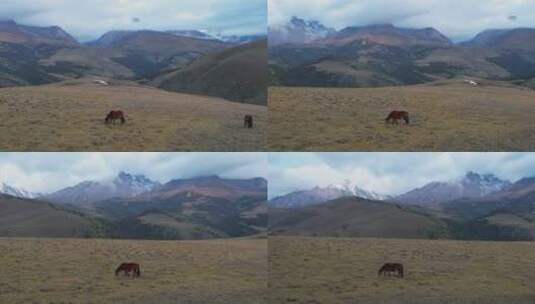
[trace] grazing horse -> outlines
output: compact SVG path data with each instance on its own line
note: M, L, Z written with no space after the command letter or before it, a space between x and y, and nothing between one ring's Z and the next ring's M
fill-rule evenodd
M410 124L409 113L405 111L392 111L389 115L385 120L387 123L391 122L397 124L399 120L403 119L407 125Z
M381 275L385 276L389 276L394 275L400 278L404 278L404 269L402 264L396 263L387 263L382 266L378 272L378 276L382 276Z
M140 275L140 265L136 263L123 263L116 269L115 273L116 277L120 272L124 272L124 275L129 276L130 276L130 273L133 273L133 277L139 277Z
M109 122L115 123L116 120L120 120L123 125L126 121L124 113L121 111L110 111L108 115L106 117L105 122L106 124L111 123Z
M253 116L251 115L245 115L244 120L244 127L247 128L253 128L254 124L253 126Z

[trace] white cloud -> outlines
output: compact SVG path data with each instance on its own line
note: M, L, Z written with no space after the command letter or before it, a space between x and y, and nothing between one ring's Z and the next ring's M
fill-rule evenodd
M126 30L143 29L164 30L187 29L207 29L214 32L222 32L228 34L245 34L266 32L267 16L266 0L204 0L200 1L190 0L95 0L87 1L65 0L18 0L3 2L0 11L0 19L13 19L19 23L40 26L58 25L78 38L84 40L94 39L110 30Z
M470 0L459 1L455 0L269 0L269 23L273 25L284 23L292 16L296 16L320 21L329 26L339 29L348 26L357 26L381 23L392 23L398 26L419 28L428 27L434 27L455 40L465 40L486 29L495 28L530 27L535 27L535 1L529 0L492 0L488 1ZM515 16L518 18L512 20L509 16Z
M347 179L362 188L384 194L399 194L433 181L442 181L456 179L471 171L487 174L492 173L504 179L515 181L521 178L535 176L535 153L316 153L270 153L269 186L270 197L286 194L293 191L307 189L317 186L324 187L335 184L343 184Z
M88 180L106 181L115 177L121 170L134 174L144 174L153 179L163 182L178 178L188 178L200 176L215 175L230 178L240 178L267 177L267 154L263 153L0 153L0 182L4 182L12 186L35 192L50 192Z

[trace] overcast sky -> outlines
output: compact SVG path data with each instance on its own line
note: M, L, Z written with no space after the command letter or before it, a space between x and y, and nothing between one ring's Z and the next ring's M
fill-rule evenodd
M185 178L214 175L231 178L240 178L267 177L267 154L261 153L0 153L0 181L12 186L35 192L50 192L88 180L99 181L108 181L114 178L121 170L133 174L144 174L153 179L164 183L177 178Z
M343 185L346 180L364 189L390 195L403 193L432 181L446 181L460 178L470 171L486 174L492 173L503 179L514 181L524 177L535 177L535 153L271 153L269 157L269 194L271 198L298 190L310 189L316 186L325 187L331 185Z
M213 33L234 34L248 34L265 33L267 25L267 7L266 0L92 0L88 1L68 0L10 0L1 2L0 15L0 20L12 19L19 23L40 26L47 26L58 25L82 41L93 40L109 30L123 30L146 29L159 30L192 29L206 30Z
M467 40L479 32L486 29L521 27L535 27L535 1L531 0L435 0L269 0L269 25L275 25L287 22L293 16L320 21L326 25L338 29L348 26L358 26L381 23L391 23L398 26L415 28L434 27L456 41Z

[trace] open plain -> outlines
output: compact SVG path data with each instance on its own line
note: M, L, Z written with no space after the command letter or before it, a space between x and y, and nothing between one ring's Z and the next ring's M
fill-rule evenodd
M435 303L472 304L528 304L535 303L535 243L473 242L388 239L269 237L269 269L270 303L361 304L381 303L386 304L431 304ZM393 263L403 263L405 270L405 278L401 279L393 277L378 277L378 269L386 262Z
M267 107L237 103L218 98L168 92L161 90L128 82L115 81L109 86L100 85L88 79L63 82L49 85L0 89L0 128L9 131L0 133L0 149L4 151L201 151L257 151L265 149L265 136ZM111 110L121 110L125 112L127 121L125 125L106 125L103 120ZM244 115L253 115L255 122L255 129L244 129L243 124Z
M484 82L476 87L459 80L449 80L422 85L392 87L347 89L337 88L306 88L274 87L270 89L270 103L268 141L269 148L278 151L483 151L530 151L535 149L535 118L535 91L527 88L519 87L500 82ZM408 126L403 124L395 125L385 123L385 118L394 110L409 111L411 122Z
M231 240L176 242L63 239L5 239L0 239L0 303L32 303L39 304L62 303L151 303L157 304L174 303L228 303L237 304L266 303L267 285L267 241L263 239L243 239ZM135 278L121 275L116 277L114 273L117 266L124 262L133 262L141 264L141 278Z

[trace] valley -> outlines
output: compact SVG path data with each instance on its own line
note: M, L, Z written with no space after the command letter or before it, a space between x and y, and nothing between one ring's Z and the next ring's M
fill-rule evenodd
M2 266L0 280L0 303L35 303L44 304L61 302L70 303L175 303L204 303L232 304L267 303L267 241L263 239L237 239L233 240L165 242L149 241L61 239L30 239L0 238L0 262ZM137 278L122 276L115 276L115 270L122 262L135 262L141 265L141 276Z
M535 249L535 243L472 242L359 238L337 238L269 237L270 303L325 303L339 304L360 303L411 304L428 303L481 304L485 303L498 304L529 304L535 302L535 294L533 290ZM405 278L401 279L394 277L378 277L377 273L380 267L387 262L402 263L405 269Z
M94 82L94 78L85 78L47 85L28 87L4 88L0 89L0 127L10 131L0 134L0 148L4 151L202 151L257 151L265 149L265 131L267 127L267 108L263 106L251 105L227 101L219 98L168 92L127 81L108 80L112 85L106 86ZM125 125L105 125L104 120L109 111L118 109L125 112L127 121ZM255 129L245 129L243 125L244 115L252 115L255 119Z
M459 79L441 81L421 85L375 88L348 88L274 87L270 88L270 105L268 139L268 147L275 151L442 151L530 151L534 149L535 137L532 131L535 126L531 113L535 110L535 91L501 82L481 81L481 85L474 87ZM404 110L410 113L411 125L402 124L398 125L385 124L385 119L392 110Z

